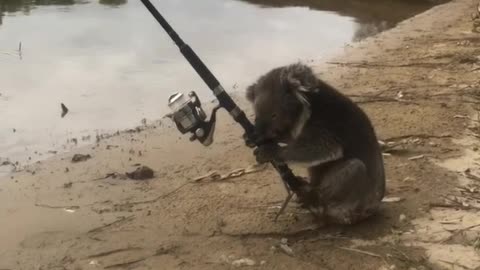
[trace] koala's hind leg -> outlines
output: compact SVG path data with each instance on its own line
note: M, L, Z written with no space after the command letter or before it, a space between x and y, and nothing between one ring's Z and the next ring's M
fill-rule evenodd
M371 215L378 207L380 202L375 200L375 183L367 175L367 171L363 162L357 159L342 159L311 167L309 170L313 191L318 198L321 211L327 222L339 224L354 224Z

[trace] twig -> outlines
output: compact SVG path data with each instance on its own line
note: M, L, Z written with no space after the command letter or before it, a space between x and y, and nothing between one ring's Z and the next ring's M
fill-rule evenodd
M440 41L463 41L467 40L471 42L480 42L480 38L478 37L464 37L460 38L446 38L438 40Z
M281 214L282 214L288 205L290 201L295 194L294 192L290 192L283 203L282 204L280 209L275 216L274 221L276 222Z
M455 204L439 203L429 203L429 207L432 208L462 208L462 206Z
M399 259L406 262L416 262L416 260L411 259L406 253L394 246L390 247L399 254L403 258L397 258Z
M248 238L255 238L259 239L268 238L272 238L285 237L292 238L303 237L310 234L315 232L315 231L320 228L315 226L316 227L311 226L313 227L307 227L303 229L297 231L289 232L269 232L261 233L263 232L257 233L253 232L241 233L230 233L220 230L219 233L226 236L245 239Z
M439 242L442 244L450 240L456 236L464 232L472 229L478 227L480 227L480 224L475 224L456 231L457 232L452 233L450 236L445 239Z
M410 138L414 137L419 138L425 139L432 138L450 138L453 136L449 134L440 135L426 134L420 133L422 134L408 134L406 135L396 136L384 139L383 141L387 142L392 141Z
M98 258L101 257L107 256L112 254L127 251L136 250L140 250L143 248L137 247L128 247L130 248L126 248L116 249L108 251L102 252L95 254L87 256L86 259Z
M333 240L350 240L351 238L346 236L336 235L322 235L317 237L311 238L309 238L304 240L302 240L306 242L313 243L318 241Z
M416 63L398 64L397 65L393 64L389 64L370 62L327 62L327 64L338 65L357 67L365 67L365 68L369 67L376 68L391 67L395 68L410 67L419 67L430 68L434 68L439 66L449 64L447 63L436 63L420 62Z
M466 177L473 180L480 181L480 177L477 176L472 174L468 168L464 173L465 173Z
M120 173L114 172L113 173L109 173L102 177L92 179L92 180L89 181L93 181L91 182L96 181L107 179L110 178L115 178L120 175Z
M76 205L70 206L55 206L44 204L35 203L35 206L40 207L54 209L78 209L81 207Z
M126 217L122 217L122 218L112 222L98 227L90 230L86 233L95 233L100 231L104 229L120 223L128 221L133 220L135 216L133 215Z
M438 260L441 262L449 264L451 266L458 266L464 269L465 269L469 270L474 269L460 264L456 262L452 262L444 260Z
M398 99L392 98L370 98L372 99L367 99L363 100L355 101L356 104L362 104L380 102L396 102L408 104L419 105L418 103L405 100Z
M422 159L426 156L424 155L416 155L418 156L413 156L408 158L408 160L412 161Z
M459 201L458 201L456 197L453 199L452 199L445 195L441 195L441 197L445 199L446 201L450 201L450 202L460 205L464 205Z
M143 261L153 256L148 256L146 257L145 257L122 263L109 265L105 266L104 269L116 268L129 266L130 265Z
M384 258L381 255L374 253L366 251L353 248L343 247L336 247L343 250L344 250L353 252L370 256L380 258Z
M24 59L23 58L22 46L22 42L19 42L18 53L20 60Z
M438 207L443 208L455 208L465 210L470 210L474 209L476 210L480 210L480 208L478 207L473 206L469 205L465 205L460 202L456 200L451 199L445 196L441 196L446 200L451 202L454 204L440 203L429 203L430 208Z
M372 92L361 95L355 94L348 94L347 96L350 98L375 98L382 97L380 96L391 89L387 89L382 91L374 92L372 94Z

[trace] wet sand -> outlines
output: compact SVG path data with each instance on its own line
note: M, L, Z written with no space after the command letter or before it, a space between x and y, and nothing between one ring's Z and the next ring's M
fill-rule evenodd
M474 269L480 266L480 257L475 250L480 233L476 199L480 174L477 136L480 136L476 112L479 102L480 35L472 32L471 14L475 8L470 0L457 0L436 7L404 22L395 28L356 44L334 59L315 67L319 75L361 104L373 121L380 139L395 145L385 156L387 175L387 196L401 198L384 204L381 215L357 226L316 228L309 214L291 205L276 223L273 218L286 193L276 174L271 168L234 178L217 181L211 179L195 182L196 177L215 171L222 174L254 165L251 150L243 146L242 131L225 112L221 112L213 146L205 148L178 133L168 119L152 122L138 132L126 131L89 146L39 162L0 180L0 269L230 269L241 263L247 268L272 269ZM105 176L134 170L140 164L148 166L156 172L154 178L147 181ZM84 162L71 163L73 154L88 154L92 157ZM242 96L235 98L246 111L248 106ZM303 173L302 168L295 167L296 172Z

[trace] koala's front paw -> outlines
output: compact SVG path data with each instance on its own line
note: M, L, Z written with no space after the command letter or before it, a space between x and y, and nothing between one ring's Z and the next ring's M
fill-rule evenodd
M261 164L270 162L274 160L279 159L281 154L281 150L280 146L277 145L279 144L268 143L270 144L265 144L258 147L254 150L254 154L256 158L256 161Z
M248 137L246 133L244 133L242 137L243 137L246 147L247 145L250 149L251 148L255 147L255 145L254 141L253 141Z

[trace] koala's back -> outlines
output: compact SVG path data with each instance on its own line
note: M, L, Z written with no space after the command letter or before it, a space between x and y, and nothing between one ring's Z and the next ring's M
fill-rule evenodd
M315 90L307 93L307 98L310 102L312 115L308 124L308 128L314 129L327 130L332 137L342 145L344 158L357 158L363 161L372 177L377 178L384 178L383 160L380 147L372 124L365 112L356 104L350 99L329 85L318 79L318 85Z

